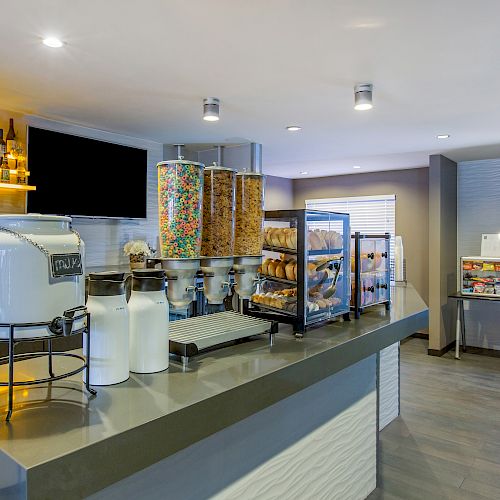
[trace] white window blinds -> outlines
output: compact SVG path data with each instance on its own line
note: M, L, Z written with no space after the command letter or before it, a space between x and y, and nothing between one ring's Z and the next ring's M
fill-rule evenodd
M350 214L350 221L351 233L358 231L365 234L379 234L390 233L391 237L391 243L390 247L391 257L391 269L393 269L394 257L395 227L395 209L396 197L393 193L392 195L383 195L356 197L334 198L306 200L306 208L310 209L346 213Z

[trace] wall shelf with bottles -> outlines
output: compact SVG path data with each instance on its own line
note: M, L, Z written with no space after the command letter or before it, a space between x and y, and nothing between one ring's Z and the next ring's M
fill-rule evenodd
M5 183L1 183L0 181L0 189L13 189L21 191L35 191L36 187L31 185L21 184Z

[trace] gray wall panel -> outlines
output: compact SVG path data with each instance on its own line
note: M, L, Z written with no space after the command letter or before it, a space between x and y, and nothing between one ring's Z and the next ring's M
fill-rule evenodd
M481 235L485 233L500 233L500 159L462 162L458 164L458 240L457 249L458 257L480 255L481 241ZM500 331L498 327L500 311L500 304L492 303L480 303L476 301L469 301L470 310L465 312L467 339L469 345L493 349L500 349Z

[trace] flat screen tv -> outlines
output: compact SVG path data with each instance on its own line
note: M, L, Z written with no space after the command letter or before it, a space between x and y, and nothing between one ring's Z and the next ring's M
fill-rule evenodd
M126 146L33 127L28 127L27 167L30 173L29 183L36 186L36 190L28 194L28 213L35 213L104 218L146 218L147 176L147 150Z

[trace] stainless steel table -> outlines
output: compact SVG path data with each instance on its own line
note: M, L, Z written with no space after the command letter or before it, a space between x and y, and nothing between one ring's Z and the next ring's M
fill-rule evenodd
M464 294L460 292L452 293L448 297L457 301L456 337L455 356L456 359L460 359L460 340L462 340L462 348L463 352L466 352L466 332L465 325L464 300L491 302L500 302L500 297L483 296Z

